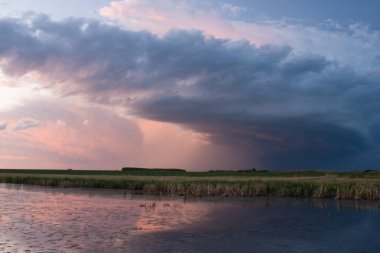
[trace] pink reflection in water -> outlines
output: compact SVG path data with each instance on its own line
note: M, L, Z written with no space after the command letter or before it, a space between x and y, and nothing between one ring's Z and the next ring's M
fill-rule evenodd
M127 194L117 191L76 190L29 187L20 187L5 185L0 185L0 240L0 251L19 252L25 251L38 252L106 252L121 252L135 235L173 229L203 219L211 209L203 203L184 203L182 198L164 198L139 196Z

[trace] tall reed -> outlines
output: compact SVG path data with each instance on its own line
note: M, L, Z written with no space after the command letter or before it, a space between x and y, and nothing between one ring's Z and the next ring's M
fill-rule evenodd
M197 180L185 178L161 180L150 177L148 178L122 178L114 177L110 178L94 177L71 177L55 176L33 175L0 175L0 183L24 184L44 186L63 187L97 188L112 189L121 189L135 191L140 191L146 194L159 195L157 194L170 195L182 195L190 197L213 196L279 196L325 198L350 199L364 199L375 200L380 199L380 183L360 183L312 182L295 182L279 180L238 180L240 181L217 179Z

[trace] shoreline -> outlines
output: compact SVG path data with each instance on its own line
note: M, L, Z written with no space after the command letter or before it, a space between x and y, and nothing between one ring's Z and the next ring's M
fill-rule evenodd
M189 197L224 196L227 197L250 197L263 196L286 197L323 198L366 200L380 200L380 178L357 178L341 177L334 175L330 175L310 177L286 177L282 176L276 177L217 177L202 177L168 176L110 175L78 175L56 174L8 173L0 173L0 183L5 183L56 187L65 188L88 188L111 189L118 189L134 191L140 191L148 195L175 195Z

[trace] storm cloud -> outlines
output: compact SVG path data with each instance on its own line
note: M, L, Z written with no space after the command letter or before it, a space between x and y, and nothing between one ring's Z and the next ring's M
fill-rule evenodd
M4 19L0 21L0 59L2 71L10 76L34 75L48 87L63 95L80 94L95 103L123 106L130 115L158 121L174 123L204 134L214 144L233 145L246 154L246 165L272 168L354 168L360 162L361 166L379 166L378 155L380 132L380 122L378 112L380 108L379 95L380 73L372 70L361 71L313 53L297 54L288 46L263 45L259 47L247 41L236 41L205 36L202 32L195 30L173 30L160 37L146 31L132 31L90 20L72 18L61 21L52 21L47 15L29 16L26 21L15 19ZM367 157L364 164L361 158Z

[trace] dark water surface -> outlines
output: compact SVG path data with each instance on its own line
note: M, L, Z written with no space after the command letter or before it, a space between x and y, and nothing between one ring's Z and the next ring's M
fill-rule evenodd
M131 194L120 191L98 190L62 189L0 184L0 252L158 252L376 252L380 252L380 203L367 201L345 201L287 198L207 198L188 200L178 197L156 197Z

